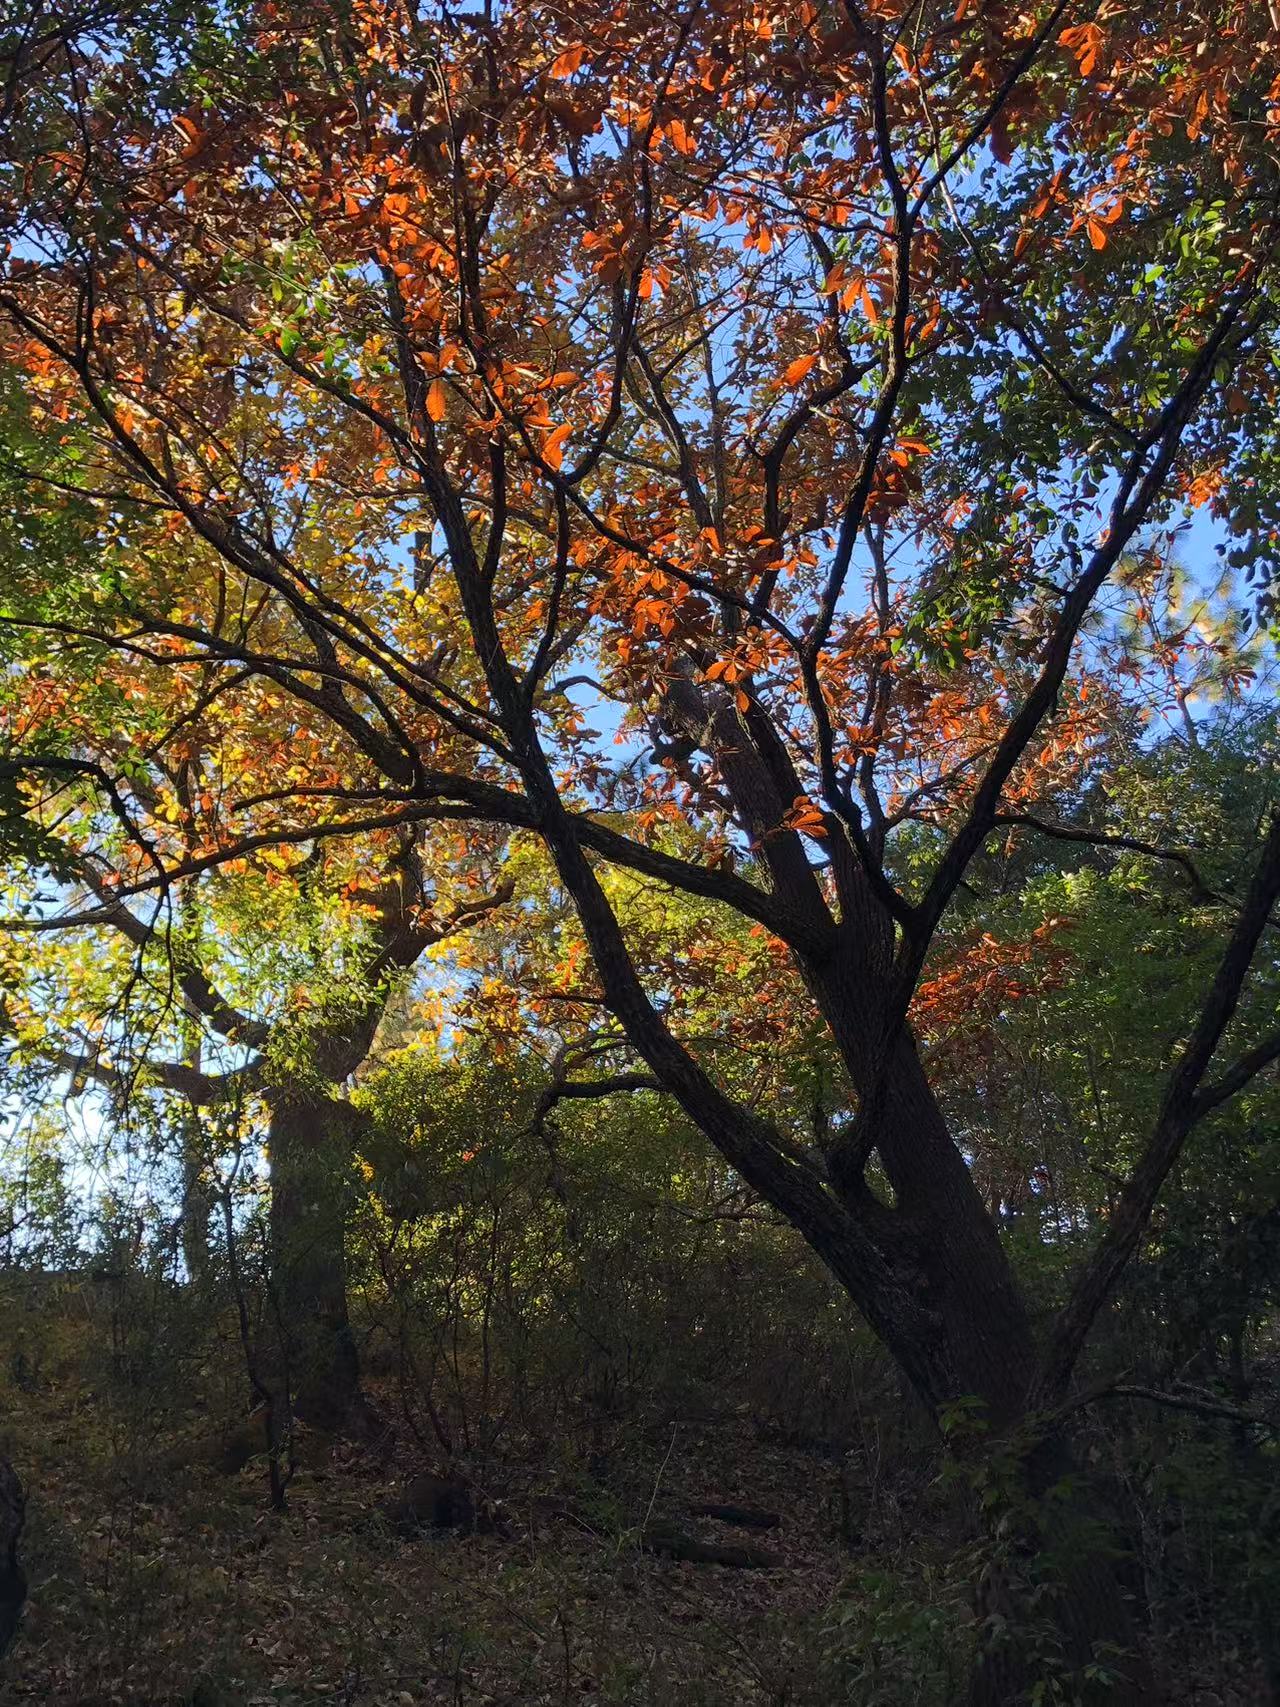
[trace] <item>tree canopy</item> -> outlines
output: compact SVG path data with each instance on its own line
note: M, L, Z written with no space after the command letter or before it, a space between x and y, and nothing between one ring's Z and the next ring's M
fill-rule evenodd
M432 1083L542 1148L559 1193L565 1112L596 1105L701 1149L719 1192L742 1193L809 1247L944 1433L972 1407L1031 1505L1071 1481L1081 1362L1158 1227L1200 1226L1205 1204L1252 1226L1272 1189L1280 832L1274 734L1280 80L1259 46L1280 28L1269 4L879 0L448 6L403 0L258 0L191 8L104 2L57 16L34 4L5 37L2 272L3 821L9 858L4 1010L21 1095L96 1085L110 1121L150 1109L182 1174L187 1268L199 1267L225 1159L265 1142L270 1258L285 1373L245 1348L277 1464L294 1418L340 1427L365 1404L352 1323L350 1233L372 1178L416 1202L408 1115ZM1073 1667L1135 1644L1104 1548L1082 1545L1054 1591L1051 1619ZM995 1641L974 1661L973 1701L1030 1699L1026 1657ZM1119 1666L1111 1699L1152 1700L1144 1661ZM983 1614L994 1627L1013 1566L993 1574ZM1234 1333L1254 1308L1223 1280Z

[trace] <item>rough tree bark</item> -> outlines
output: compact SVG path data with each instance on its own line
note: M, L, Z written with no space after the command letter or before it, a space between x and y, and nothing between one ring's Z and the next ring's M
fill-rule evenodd
M411 968L425 948L487 916L512 894L509 885L456 906L445 920L433 919L420 903L423 882L411 848L404 853L402 872L393 874L379 891L374 953L365 970L362 994L340 1021L317 1027L308 1040L309 1070L286 1084L268 1084L263 1092L270 1114L268 1137L271 1177L270 1219L272 1274L283 1358L280 1376L295 1415L316 1426L335 1430L360 1419L359 1361L347 1303L346 1228L352 1197L351 1169L362 1121L358 1111L337 1092L367 1059L390 994L387 979Z
M345 1242L350 1193L349 1169L355 1120L349 1105L318 1093L271 1097L268 1139L271 1171L270 1227L273 1304L282 1353L276 1379L296 1415L316 1428L339 1429L346 1423L359 1396L359 1362L348 1310Z

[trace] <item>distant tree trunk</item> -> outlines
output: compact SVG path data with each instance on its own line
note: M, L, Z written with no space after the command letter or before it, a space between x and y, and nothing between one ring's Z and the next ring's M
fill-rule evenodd
M268 1085L271 1198L270 1217L272 1274L293 1414L322 1428L338 1428L356 1421L367 1427L371 1413L361 1404L358 1358L347 1305L345 1237L353 1186L352 1168L362 1117L349 1103L326 1088L344 1085L367 1059L387 1004L390 976L409 970L427 945L470 925L510 898L510 884L459 905L445 921L423 919L418 910L425 889L412 839L376 893L379 953L365 968L365 989L359 1008L310 1033L308 1073L291 1083Z
M25 1519L25 1497L22 1484L7 1457L0 1456L0 1659L7 1652L18 1630L27 1593L27 1579L18 1559L18 1545Z
M207 1278L210 1258L209 1226L215 1203L215 1197L208 1178L208 1159L205 1154L204 1129L198 1104L192 1101L181 1131L182 1154L181 1251L188 1279L197 1286Z
M358 1358L347 1307L345 1233L350 1191L349 1174L355 1117L348 1105L317 1092L273 1095L269 1131L271 1178L270 1216L272 1273L287 1379L294 1414L318 1427L335 1428L346 1422L359 1393Z

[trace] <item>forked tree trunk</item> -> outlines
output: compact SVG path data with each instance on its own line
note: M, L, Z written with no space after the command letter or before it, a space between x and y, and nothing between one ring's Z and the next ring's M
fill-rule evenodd
M1013 1707L1026 1701L1052 1665L1074 1673L1080 1701L1104 1700L1111 1707L1150 1707L1158 1700L1149 1670L1136 1653L1136 1631L1114 1567L1105 1518L1080 1480L1068 1440L1059 1432L1038 1440L1024 1453L1016 1441L1038 1365L1038 1351L1025 1304L994 1223L951 1135L909 1035L896 1050L876 1125L877 1151L910 1231L906 1260L917 1266L921 1296L937 1328L932 1358L921 1359L919 1345L887 1344L904 1367L928 1369L932 1378L921 1394L935 1418L960 1399L979 1399L983 1433L956 1447L961 1456L1003 1483L1008 1502L991 1510L993 1519L1012 1513L1021 1536L1008 1563L975 1587L975 1613L980 1622L980 1658L969 1687L969 1707ZM1084 1669L1097 1664L1109 1674L1106 1683L1089 1684ZM850 1068L861 1073L863 1061L854 1053Z
M883 1022L875 937L801 967L864 1100L863 1118L842 1151L829 1157L831 1182L849 1214L834 1214L831 1194L777 1155L776 1145L748 1111L730 1103L659 1022L630 963L617 925L579 848L563 833L551 837L560 873L578 905L609 1000L637 1049L703 1132L792 1223L836 1275L890 1350L935 1419L959 1400L978 1399L991 1455L1020 1451L1014 1442L1039 1365L1028 1313L990 1214L950 1133L908 1034L903 1033L883 1078L877 1073L874 1043ZM1085 1691L1084 1668L1133 1647L1133 1631L1118 1581L1098 1537L1066 1554L1056 1593L1026 1594L1016 1560L975 1590L976 1612L1021 1621L1027 1638L985 1647L971 1684L970 1707L1023 1707L1039 1677L1033 1622L1049 1620L1058 1656ZM1064 1445L1054 1440L1002 1467L1014 1508L1039 1501L1071 1468ZM1110 1707L1151 1707L1157 1699L1140 1661L1119 1664L1106 1698ZM876 1197L865 1179L862 1145L878 1154L892 1194L892 1205ZM1027 1556L1038 1546L1033 1508L1023 1531Z
M1138 1632L1116 1571L1111 1520L1078 1472L1068 1439L1058 1434L1042 1439L1030 1455L1010 1460L1007 1503L993 1506L989 1517L1004 1519L1005 1531L995 1563L975 1589L974 1610L980 1622L977 1659L967 1692L967 1707L1021 1707L1036 1700L1035 1686L1055 1683L1083 1707L1157 1707L1162 1697L1145 1656L1138 1647ZM1044 1699L1059 1698L1047 1690Z
M273 1096L269 1132L271 1179L270 1232L274 1300L282 1356L278 1378L296 1417L327 1430L341 1427L348 1419L359 1392L358 1357L347 1304L345 1239L355 1118L349 1107L320 1093Z
M1038 1375L1029 1316L994 1225L940 1110L908 1034L898 1023L893 920L850 841L835 835L828 841L838 920L798 836L783 828L793 801L805 795L784 742L768 719L695 682L692 669L666 685L663 715L691 749L700 747L715 759L739 820L760 851L774 894L785 906L793 958L846 1063L862 1107L853 1131L826 1160L825 1180L770 1123L729 1097L670 1031L645 989L621 926L598 880L531 724L528 700L505 652L489 593L455 492L436 482L431 493L452 552L465 613L508 732L515 738L528 802L582 925L607 1005L650 1070L717 1150L805 1237L885 1343L936 1419L948 1404L972 1395L982 1402L993 1440L1012 1439ZM1064 1651L1076 1667L1106 1644L1129 1645L1120 1586L1099 1558L1072 1564L1052 1611ZM974 1679L975 1704L1011 1707L1025 1696L1024 1679L987 1661ZM1041 1452L1018 1467L1017 1476L1033 1500L1041 1491ZM871 1153L878 1153L893 1202L875 1195L864 1172ZM1153 1699L1133 1678L1111 1696L1117 1707Z

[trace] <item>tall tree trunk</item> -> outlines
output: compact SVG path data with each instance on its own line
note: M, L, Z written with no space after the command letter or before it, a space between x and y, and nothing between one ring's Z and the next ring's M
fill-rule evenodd
M969 1687L969 1707L1007 1707L1030 1699L1029 1690L1055 1665L1076 1674L1084 1702L1092 1699L1083 1680L1084 1667L1100 1663L1112 1676L1096 1693L1112 1707L1151 1707L1157 1698L1149 1670L1135 1653L1136 1634L1111 1557L1107 1524L1079 1473L1068 1440L1060 1430L1019 1438L1040 1357L1025 1304L991 1216L946 1122L908 1032L896 1047L879 1099L873 1138L906 1231L902 1244L919 1277L921 1296L938 1329L928 1388L920 1393L936 1418L961 1399L980 1399L982 1433L956 1445L961 1458L1002 1487L1004 1497L984 1513L991 1520L1012 1518L1015 1533L1007 1555L975 1589L975 1612L980 1621L980 1658ZM852 1211L865 1211L865 1187L847 1157L844 1191ZM865 1036L846 1011L829 1015L836 1037ZM860 1090L866 1085L866 1061L857 1046L845 1053ZM920 1369L919 1347L898 1347L888 1343L902 1365ZM903 1225L889 1222L898 1237Z
M318 1427L337 1428L347 1421L359 1392L358 1358L347 1306L345 1236L350 1193L349 1171L354 1133L354 1114L348 1105L321 1094L274 1094L269 1129L271 1177L270 1217L272 1270L284 1362L281 1374L287 1384L294 1414Z
M978 1652L967 1695L967 1707L1021 1707L1034 1700L1034 1686L1053 1680L1067 1690L1066 1699L1095 1707L1155 1707L1162 1698L1145 1656L1138 1649L1138 1633L1116 1571L1111 1519L1079 1471L1067 1436L1055 1431L1039 1438L1027 1452L1012 1443L1002 1466L997 1459L1001 1441L986 1449L985 1469L995 1471L1003 1495L985 1507L984 1516L992 1528L993 1543L990 1566L975 1587L975 1615L979 1621Z

